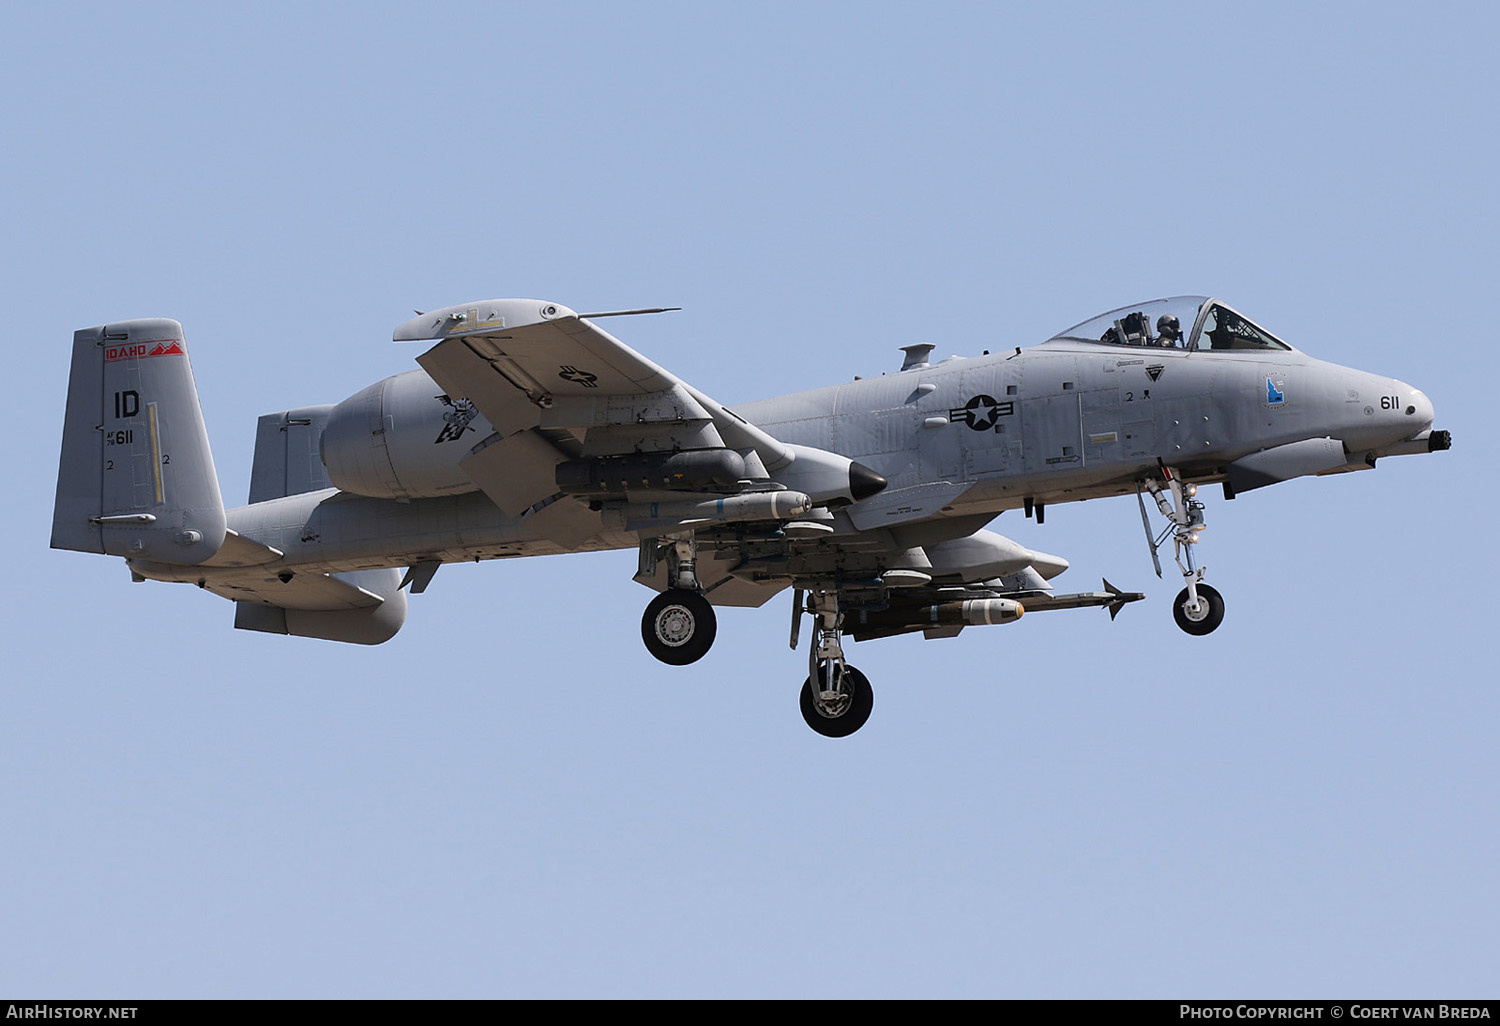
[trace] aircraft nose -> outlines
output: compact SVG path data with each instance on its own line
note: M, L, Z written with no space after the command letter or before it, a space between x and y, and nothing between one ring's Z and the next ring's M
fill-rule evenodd
M1430 399L1419 389L1408 387L1409 395L1408 405L1403 413L1412 421L1412 434L1431 428L1435 418L1435 411Z
M1350 452L1371 450L1386 451L1389 447L1411 440L1432 428L1435 413L1432 401L1419 389L1396 378L1357 371L1349 380L1349 401L1344 406L1346 416L1342 424L1342 438Z

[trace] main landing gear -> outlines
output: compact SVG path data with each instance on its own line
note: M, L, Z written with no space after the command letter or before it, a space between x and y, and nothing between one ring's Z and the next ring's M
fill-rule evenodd
M1195 566L1193 550L1205 525L1203 516L1204 504L1196 499L1196 486L1184 483L1171 469L1163 466L1160 479L1148 478L1138 484L1138 499L1144 528L1158 578L1163 574L1158 551L1170 534L1173 540L1174 556L1185 586L1174 601L1173 611L1175 622L1184 632L1198 636L1207 635L1217 628L1223 620L1225 609L1224 599L1217 590L1202 582L1207 568ZM1143 496L1146 491L1152 495L1160 513L1170 522L1158 536L1152 533Z
M797 649L802 615L811 613L815 622L815 638L809 654L809 674L802 687L799 700L804 719L813 730L826 737L844 737L854 733L871 717L874 693L865 675L845 661L842 645L842 614L837 590L821 589L809 594L798 588L794 593L790 646ZM696 549L692 535L656 541L642 543L637 579L650 580L656 577L659 557L666 556L668 588L649 603L642 618L641 634L648 651L661 662L679 666L691 664L707 653L716 636L716 617L712 606L701 593L696 574Z
M680 666L694 663L708 652L716 636L716 617L712 605L701 595L695 572L696 555L693 541L690 535L686 540L674 540L667 551L669 588L647 605L641 624L642 638L650 654L663 663Z
M845 737L859 730L870 717L873 707L873 692L867 678L857 669L845 662L841 641L842 616L836 592L823 590L813 592L810 601L804 606L803 592L799 588L794 594L791 648L797 648L801 614L811 612L815 622L815 638L809 654L809 674L800 691L800 708L805 721L815 732L828 737Z
M675 587L659 595L649 604L642 618L642 638L649 652L661 662L678 666L691 664L707 653L716 636L716 617L711 604L698 593Z

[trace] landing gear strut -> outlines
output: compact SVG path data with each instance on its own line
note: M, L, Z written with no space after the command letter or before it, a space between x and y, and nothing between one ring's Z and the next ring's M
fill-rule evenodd
M1173 540L1174 556L1185 586L1174 602L1174 618L1178 626L1187 633L1200 636L1210 633L1223 621L1225 602L1219 591L1202 582L1207 568L1195 566L1193 550L1205 525L1203 516L1204 504L1196 499L1196 485L1185 484L1171 469L1163 466L1161 479L1147 478L1138 485L1138 500L1144 527L1158 578L1163 574L1158 551L1170 534ZM1160 535L1152 535L1143 496L1148 491L1155 500L1159 511L1170 522Z
M868 680L860 671L845 662L841 641L842 616L836 591L816 591L804 610L802 591L794 592L794 609L792 645L795 649L801 612L811 612L815 621L815 634L809 655L809 675L801 690L800 707L805 720L813 730L827 737L844 737L852 734L865 724L873 710L873 693Z
M681 666L695 662L708 652L716 636L716 616L712 606L700 593L695 571L695 547L692 536L682 539L674 539L667 550L669 589L653 599L643 614L641 628L643 640L650 654L663 663ZM647 548L643 545L643 565L646 561ZM650 561L654 563L655 553L653 544Z

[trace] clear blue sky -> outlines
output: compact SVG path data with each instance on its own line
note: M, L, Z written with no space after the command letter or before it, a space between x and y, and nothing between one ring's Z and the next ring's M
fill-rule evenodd
M1494 599L1497 145L1494 5L527 4L27 4L3 9L0 291L10 312L10 531L0 726L0 993L68 996L1495 997L1500 976ZM684 312L613 325L630 344L727 403L896 369L901 345L931 340L942 355L1033 343L1094 313L1141 298L1217 294L1313 355L1406 379L1428 391L1454 450L1211 502L1201 554L1230 611L1211 638L1178 632L1127 498L1052 508L1043 527L1007 513L993 527L1074 564L1058 584L1089 590L1103 577L1150 594L1113 623L1100 611L1049 614L939 642L896 638L850 649L878 696L869 726L844 742L817 738L796 712L804 656L786 650L787 603L722 614L716 649L690 670L663 668L642 649L632 552L443 568L395 641L375 649L233 631L229 604L187 587L132 583L120 562L47 549L71 331L113 319L170 315L185 325L226 498L244 501L257 415L340 398L413 364L389 332L414 309L507 295L548 298L582 310L671 304Z

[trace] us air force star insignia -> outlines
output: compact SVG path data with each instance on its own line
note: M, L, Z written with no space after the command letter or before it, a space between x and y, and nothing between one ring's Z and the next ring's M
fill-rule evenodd
M576 383L588 388L597 388L597 375L590 372L584 371L572 366L564 365L560 367L559 378Z
M994 428L999 418L1012 415L1014 411L1014 403L1010 401L999 402L992 397L984 394L973 396L962 408L951 409L949 413L951 421L961 419L970 428L977 431L986 431Z

